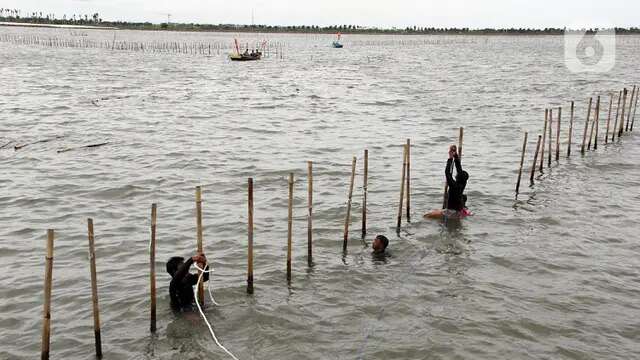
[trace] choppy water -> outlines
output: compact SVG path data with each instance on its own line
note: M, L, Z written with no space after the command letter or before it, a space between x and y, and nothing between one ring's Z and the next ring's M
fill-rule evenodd
M523 131L530 131L529 149L542 128L544 107L565 106L565 125L569 101L577 100L574 144L580 141L588 96L607 94L638 82L639 37L626 37L619 43L617 68L606 74L574 75L564 68L562 37L414 37L348 36L343 50L330 49L331 36L269 35L270 40L287 43L285 58L237 65L220 56L160 55L90 49L61 49L0 44L0 146L7 142L25 143L62 136L54 141L0 151L0 270L0 359L32 359L39 353L46 228L56 228L52 314L52 357L59 359L85 359L94 357L86 230L87 216L95 220L99 288L105 359L224 359L201 321L177 317L170 311L164 261L172 255L191 255L195 248L194 186L204 186L205 249L216 270L212 283L221 306L205 311L222 342L241 359L541 359L628 359L640 357L640 247L637 234L640 193L640 142L635 134L581 157L575 146L572 159L563 158L532 188L526 187L516 202L514 190ZM467 193L475 216L452 228L420 219L423 213L441 204L447 145L457 140L457 127L465 126L464 163L471 176ZM148 330L148 257L150 204L158 202L158 333L152 337ZM394 235L404 139L412 138L412 223ZM256 178L255 295L246 296L246 178ZM315 267L306 267L306 160L315 160ZM290 288L285 281L287 210L287 173L296 172L293 277ZM349 253L343 255L341 242L351 157L359 156ZM233 34L198 34L118 32L118 38L173 41L232 40ZM369 212L370 236L360 241L362 152L367 147L370 153ZM378 232L391 237L391 256L384 261L374 259L366 245ZM68 30L0 28L0 32L71 36ZM107 141L109 146L58 153L57 149ZM110 39L112 32L84 31L90 37ZM525 166L528 172L532 155L529 150ZM245 34L242 40L263 38Z

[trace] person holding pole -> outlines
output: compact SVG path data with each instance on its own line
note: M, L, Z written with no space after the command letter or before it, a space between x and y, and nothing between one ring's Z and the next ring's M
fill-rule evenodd
M191 274L189 270L194 263L197 263L200 268L204 268L204 272L202 276L202 282L207 282L209 279L209 267L207 264L207 260L204 254L200 253L190 258L185 261L183 257L173 257L167 262L166 267L167 272L171 275L172 279L170 283L170 290L171 306L174 311L188 312L192 311L195 298L193 288L198 282L198 275Z
M449 158L445 170L445 175L449 189L448 193L447 208L443 210L435 210L425 215L425 218L432 219L439 219L443 218L454 219L461 219L471 214L466 207L467 196L464 193L469 176L467 172L462 170L461 160L456 145L452 145L449 149ZM455 180L452 174L452 167L455 163L456 175Z

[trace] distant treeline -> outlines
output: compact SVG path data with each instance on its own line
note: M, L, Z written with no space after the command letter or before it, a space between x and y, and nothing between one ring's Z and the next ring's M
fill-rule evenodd
M334 34L339 32L345 34L387 34L416 35L427 34L462 35L466 34L475 35L559 35L565 34L566 28L546 28L542 29L524 28L511 28L497 29L489 28L481 29L459 28L444 28L415 26L403 28L375 28L356 25L334 25L330 26L302 25L279 26L275 25L203 24L189 23L165 23L110 21L103 21L98 12L91 15L64 15L60 19L53 14L44 14L40 12L31 12L24 16L20 10L0 8L0 21L39 24L74 25L86 25L110 27L116 27L121 29L144 30L197 31L222 32L251 32L274 33L305 33ZM640 28L632 27L630 28L615 28L617 34L640 34ZM576 29L576 31L585 31L589 33L595 33L599 29Z

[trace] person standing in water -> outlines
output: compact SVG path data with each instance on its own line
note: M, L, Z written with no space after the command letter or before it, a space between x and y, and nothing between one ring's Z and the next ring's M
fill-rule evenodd
M172 277L169 289L172 309L176 311L188 312L192 310L195 299L194 295L193 288L198 282L199 275L191 274L190 271L191 266L195 263L205 271L202 276L202 282L207 282L209 279L207 260L204 254L197 254L186 260L181 257L173 257L167 262L166 267L167 271Z
M462 169L461 160L455 145L452 145L449 149L449 157L445 169L445 174L448 187L447 202L446 209L440 210L435 210L425 215L426 218L437 219L445 217L448 218L460 219L470 214L466 208L466 196L464 193L469 176L467 172ZM456 175L455 180L452 174L452 165L455 165L456 171Z

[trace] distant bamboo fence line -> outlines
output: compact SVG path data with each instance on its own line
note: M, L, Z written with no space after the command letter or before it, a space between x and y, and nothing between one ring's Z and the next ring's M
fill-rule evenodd
M234 50L235 46L227 41L199 42L169 41L143 41L111 40L100 40L81 38L69 38L31 35L1 34L0 42L18 45L35 46L55 48L88 49L100 49L148 53L200 55L204 56L225 55ZM240 51L258 49L263 50L263 56L267 57L273 54L279 59L284 59L284 49L288 47L286 43L278 41L267 41L263 43L240 44Z

